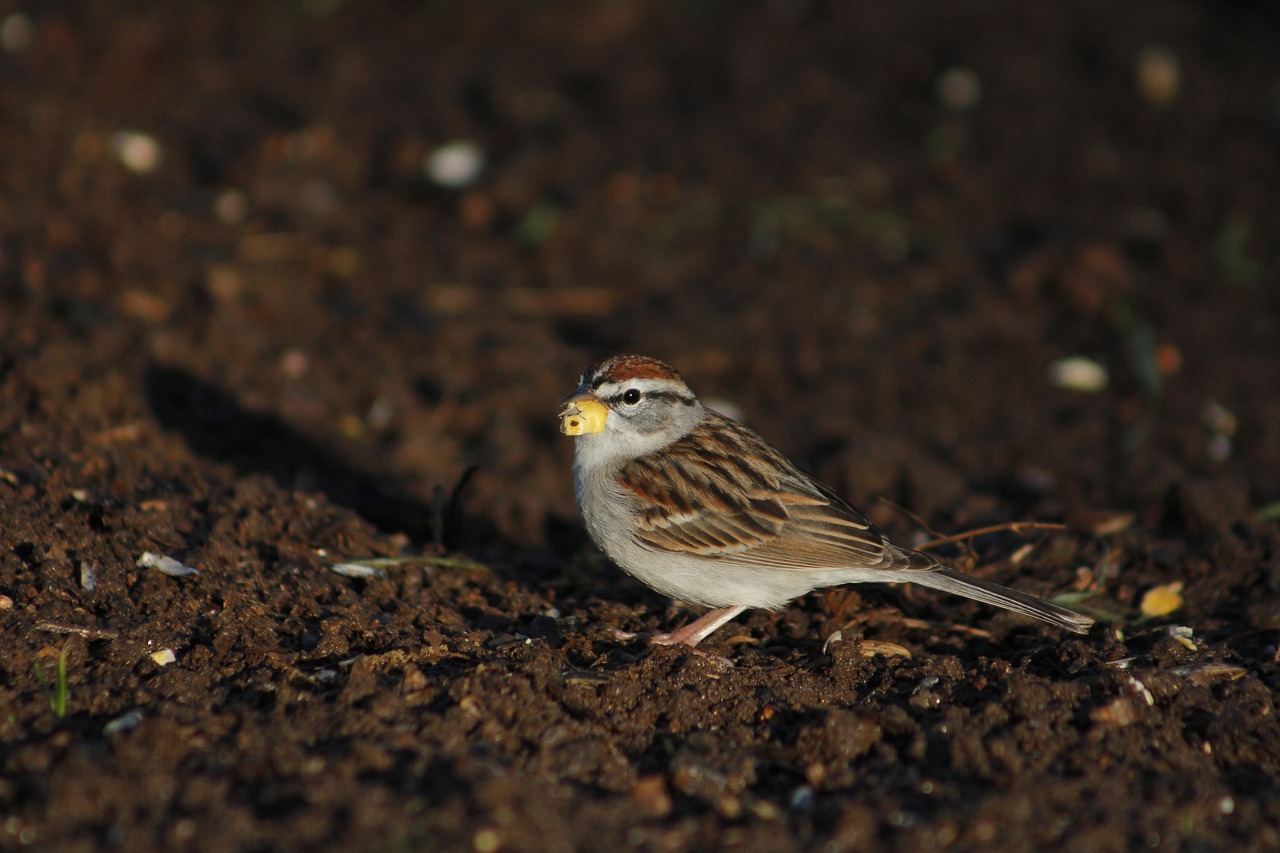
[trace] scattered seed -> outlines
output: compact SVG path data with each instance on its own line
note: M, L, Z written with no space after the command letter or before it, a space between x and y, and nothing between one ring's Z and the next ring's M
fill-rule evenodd
M128 170L137 174L146 174L152 172L158 167L161 156L161 149L159 143L152 135L136 130L127 129L116 132L111 138L111 147L117 158Z
M343 576L357 578L380 578L386 575L386 571L378 567L357 562L344 562L330 565L331 570Z
M158 555L145 551L136 561L136 565L141 568L155 568L163 574L177 577L195 575L199 573L198 569L186 565L168 556Z
M1049 368L1049 380L1057 387L1084 393L1095 393L1104 390L1109 382L1109 372L1102 364L1083 356L1072 356L1052 363Z
M478 144L469 140L457 140L438 146L427 154L423 164L424 172L431 181L447 189L463 189L474 183L479 177L484 167L484 153Z
M1223 679L1231 681L1238 680L1248 674L1248 670L1240 666L1223 663L1210 662L1177 667L1170 670L1173 674L1186 678L1194 684L1202 685Z
M1144 683L1137 679L1136 677L1130 676L1130 685L1133 689L1142 699L1148 706L1152 706L1156 703L1154 696Z
M80 566L80 584L84 590L91 593L95 591L97 586L97 575L96 571L92 565L86 561L81 561Z
M587 670L571 670L563 673L562 677L565 683L574 684L581 684L589 686L602 686L608 684L610 680L607 676L601 673Z
M791 810L798 812L806 813L812 811L815 805L816 801L814 790L809 785L802 785L794 789L789 799L789 806Z
M330 567L337 571L336 565L351 566L357 567L358 572L372 567L378 569L396 567L424 566L473 571L490 571L487 565L462 558L423 555L425 556L381 557L347 561ZM328 556L322 549L316 549L317 556L323 557ZM365 576L361 574L354 576Z
M144 718L143 711L135 709L128 712L108 722L103 729L103 734L108 736L130 730L138 726Z
M825 656L828 652L829 647L834 643L842 642L843 640L842 631L838 630L828 636L824 642L822 648L822 652Z
M1199 651L1199 647L1194 638L1194 633L1193 629L1187 626L1169 626L1167 632L1169 636L1185 648L1192 651Z
M1111 536L1129 529L1135 520L1135 514L1128 512L1094 511L1085 511L1068 515L1066 519L1067 526L1075 531L1101 537Z
M40 630L61 634L73 634L92 640L108 640L115 639L119 636L119 632L111 629L104 629L64 624L47 621L38 621L35 627Z
M8 610L13 608L14 604L13 599L6 595L0 595L0 610Z
M1180 580L1151 588L1144 595L1140 605L1140 610L1144 616L1153 618L1167 615L1180 609L1184 603L1181 593L1184 585Z
M153 653L149 656L156 664L163 667L176 662L176 655L173 650L166 648Z
M780 820L783 816L782 812L777 806L770 802L765 800L753 800L750 804L750 809L753 814L761 820L768 821L775 821Z
M904 657L909 659L913 658L910 650L901 645L885 641L871 640L862 640L859 645L861 654L865 657L869 657L877 655L894 656Z
M1035 543L1025 543L1010 556L1009 560L1012 565L1020 565L1035 549Z

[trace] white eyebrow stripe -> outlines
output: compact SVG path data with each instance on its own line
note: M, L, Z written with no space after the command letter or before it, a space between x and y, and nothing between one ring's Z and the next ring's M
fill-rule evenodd
M668 379L650 378L646 377L626 380L625 382L604 382L596 390L597 395L601 397L610 397L632 388L639 390L643 393L662 392L676 394L680 396L693 396L684 384Z

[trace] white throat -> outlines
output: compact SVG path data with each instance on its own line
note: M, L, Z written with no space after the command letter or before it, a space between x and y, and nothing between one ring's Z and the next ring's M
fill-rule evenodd
M574 440L574 465L580 471L596 471L616 468L633 459L653 453L682 438L694 429L703 418L705 411L701 404L696 402L691 406L680 406L673 410L675 416L664 428L646 433L636 430L618 413L610 413L602 433L578 435Z

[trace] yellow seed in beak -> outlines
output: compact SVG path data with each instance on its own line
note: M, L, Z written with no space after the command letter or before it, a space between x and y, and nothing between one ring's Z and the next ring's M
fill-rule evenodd
M609 409L600 402L592 400L582 400L568 404L561 414L561 432L566 435L575 436L586 434L594 434L603 432Z

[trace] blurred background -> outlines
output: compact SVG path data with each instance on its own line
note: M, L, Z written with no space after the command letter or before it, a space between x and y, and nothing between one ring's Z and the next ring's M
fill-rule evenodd
M1280 4L1266 0L743 2L300 0L211 2L0 2L0 649L0 839L57 849L889 849L1278 849L1280 553ZM1070 532L982 538L975 571L1097 614L1092 635L1073 639L953 597L880 587L834 590L736 620L710 643L738 665L619 640L611 630L670 630L689 613L613 570L583 536L573 507L569 442L556 431L558 404L590 362L624 350L660 357L906 542L1016 520L1071 521ZM406 553L426 555L413 564L335 573L337 560Z
M1173 483L1208 477L1231 507L1265 507L1280 498L1280 290L1276 287L1280 121L1280 11L1270 2L893 3L759 2L355 2L299 0L266 4L42 3L11 5L0 16L0 323L11 381L29 390L30 407L8 412L14 454L49 442L70 451L103 431L141 422L148 456L114 463L154 479L271 473L285 488L320 489L391 531L411 529L438 489L451 490L476 466L463 498L474 535L534 545L573 520L567 443L556 432L556 404L589 362L617 351L640 351L675 363L699 393L728 405L790 455L859 502L885 495L942 527L1103 507L1147 507Z

